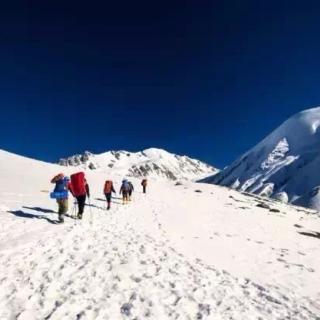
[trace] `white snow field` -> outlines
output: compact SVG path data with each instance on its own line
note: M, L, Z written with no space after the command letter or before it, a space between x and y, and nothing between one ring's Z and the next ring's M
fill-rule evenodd
M87 171L87 178L91 188L91 206L86 206L83 221L66 218L64 224L57 224L56 203L50 199L46 190L53 189L49 182L53 175L61 171L70 174L75 168L65 168L17 156L0 150L0 217L1 221L0 244L0 319L33 319L215 319L245 320L258 319L320 319L320 217L313 211L239 193L233 190L218 186L188 182L178 186L171 182L151 180L146 195L141 193L140 180L131 179L136 188L132 203L123 206L117 194L110 211L106 212L102 193L103 183L106 178L112 178L118 190L122 176L116 174L106 177L101 172ZM72 200L70 199L70 213L72 213Z
M320 129L320 107L303 111L291 117L253 148L247 152L229 166L214 176L204 180L207 182L231 187L241 191L249 192L270 197L295 204L320 210Z

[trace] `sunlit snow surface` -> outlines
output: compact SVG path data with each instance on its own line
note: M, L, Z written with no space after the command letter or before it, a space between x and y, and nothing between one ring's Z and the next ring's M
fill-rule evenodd
M91 207L86 207L83 221L66 218L65 224L55 224L57 218L55 201L49 199L47 191L53 189L48 180L61 170L68 174L75 172L74 168L64 168L24 158L0 151L0 319L167 319L319 319L320 311L320 219L315 212L239 193L223 187L185 182L181 185L169 182L150 179L147 195L141 193L140 180L132 179L136 189L133 200L129 205L122 205L120 199L114 199L111 211L106 211L102 193L103 183L108 176L92 170L87 172L87 178L91 188ZM123 175L114 172L112 176L117 192ZM70 198L70 215L72 212L72 202Z

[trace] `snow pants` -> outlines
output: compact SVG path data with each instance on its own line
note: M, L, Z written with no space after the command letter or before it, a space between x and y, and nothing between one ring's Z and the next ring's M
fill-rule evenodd
M58 207L58 212L60 216L60 214L62 215L67 213L68 209L68 199L57 199Z
M129 192L125 190L122 191L123 204L127 203L129 199Z
M107 209L110 209L111 203L112 193L105 193L105 195L107 203Z
M68 199L57 199L58 207L58 212L59 220L60 222L64 222L64 215L67 213L68 209Z
M85 195L81 195L76 197L78 205L78 217L81 218L84 211L84 209L86 198L86 193Z

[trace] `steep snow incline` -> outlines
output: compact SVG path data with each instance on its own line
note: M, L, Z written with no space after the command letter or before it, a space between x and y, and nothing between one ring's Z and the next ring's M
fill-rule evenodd
M295 115L285 122L277 129L252 149L246 153L228 167L214 176L203 180L206 182L228 186L241 191L246 191L258 194L288 201L295 204L309 207L320 210L320 196L318 194L320 183L320 132L319 128L320 122L320 108L314 108L302 112Z
M319 276L320 272L320 218L311 211L243 194L217 186L187 182L181 185L175 185L169 182L151 182L147 195L142 194L137 179L132 179L136 189L133 200L129 205L123 206L117 196L113 199L112 210L107 213L102 195L104 176L95 171L88 171L87 176L91 189L91 205L86 207L83 222L66 217L66 224L55 224L57 217L55 204L42 189L52 189L48 181L58 167L0 152L0 177L3 182L0 186L0 216L1 220L0 245L0 319L35 319L192 319L312 319L316 320L320 312ZM122 175L115 172L113 176L117 191ZM70 214L74 211L70 199Z
M192 159L186 156L181 156L173 154L161 149L151 148L143 151L134 153L126 151L111 151L97 155L87 152L82 155L76 155L59 161L59 165L70 166L79 166L86 169L97 170L107 173L111 173L115 171L120 172L124 175L141 178L147 176L157 178L163 178L169 180L190 180L199 179L216 173L218 170L198 160Z

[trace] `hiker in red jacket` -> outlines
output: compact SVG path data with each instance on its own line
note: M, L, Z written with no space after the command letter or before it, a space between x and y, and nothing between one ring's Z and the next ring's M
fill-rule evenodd
M77 200L78 206L78 218L81 219L83 215L85 204L86 199L87 195L89 199L90 195L89 186L85 178L84 172L80 172L75 174L71 175L71 188L70 188L73 195Z
M110 210L111 206L112 191L114 193L116 193L114 188L113 186L113 182L110 180L106 180L108 181L105 181L104 189L104 193L106 198L107 204L107 210Z

